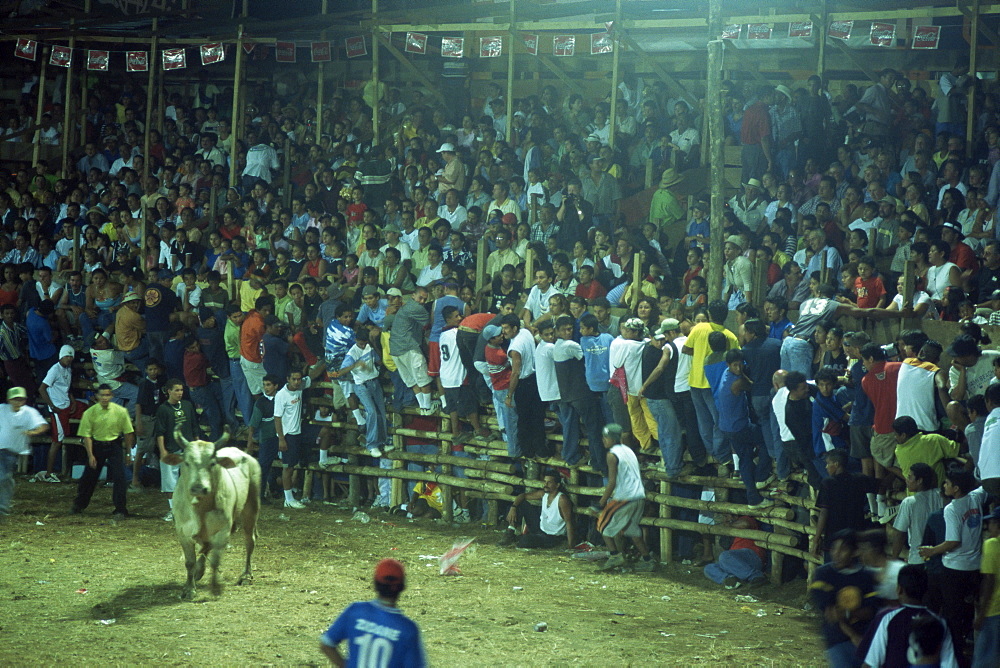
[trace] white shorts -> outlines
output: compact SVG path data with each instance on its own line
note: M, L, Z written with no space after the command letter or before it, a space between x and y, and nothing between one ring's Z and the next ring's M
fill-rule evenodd
M262 363L254 363L241 356L240 361L249 390L252 395L259 395L263 393L263 380L266 373Z
M428 387L431 383L431 379L428 373L427 360L420 351L409 351L400 356L392 356L402 381L406 386L411 388L418 387Z
M171 465L163 463L161 459L160 465L161 487L161 492L168 493L174 493L178 481L181 464Z

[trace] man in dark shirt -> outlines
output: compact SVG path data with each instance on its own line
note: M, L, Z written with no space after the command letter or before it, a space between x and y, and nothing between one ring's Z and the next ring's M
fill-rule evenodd
M216 311L212 308L203 306L199 311L201 325L197 331L197 337L200 345L201 351L206 357L213 372L219 379L221 396L220 401L223 419L225 424L229 425L229 431L234 434L239 428L239 424L231 405L228 405L224 399L225 393L224 388L228 385L231 372L228 357L225 348L223 327L218 326L218 317Z
M785 387L788 391L785 413L785 423L794 440L782 442L782 446L790 467L795 466L801 467L806 474L811 487L819 490L821 478L816 467L812 447L812 395L816 388L806 382L804 374L798 371L788 371L785 380Z
M995 299L993 295L1000 287L1000 241L993 239L986 243L982 256L982 266L979 270L976 283L977 295L976 303L982 305Z
M170 321L177 319L175 314L179 306L179 300L171 288L173 280L173 273L166 269L161 269L157 275L158 281L150 282L144 293L146 332L150 348L150 356L156 359L163 359L163 348L168 336Z
M284 324L275 315L270 315L265 318L266 330L263 339L263 363L265 372L278 378L286 378L289 370L288 352L289 348L289 342L284 335Z
M812 550L814 554L819 555L823 549L830 550L833 538L843 529L858 531L867 527L866 514L869 510L867 494L876 492L877 483L873 477L847 471L848 453L843 450L837 449L826 452L826 470L830 477L824 479L820 486L816 504L820 511Z
M154 428L156 411L164 397L163 389L165 381L162 364L157 360L150 360L145 366L145 376L138 386L138 392L135 409L135 429L137 441L137 451L133 463L133 473L131 487L135 491L141 489L140 474L144 459L147 455L156 456L156 442L154 436Z
M173 493L179 476L180 465L168 465L161 461L169 453L180 453L183 447L175 440L175 432L179 431L184 438L190 440L200 437L198 426L198 417L194 407L189 401L183 399L184 385L180 378L172 378L165 383L166 399L157 410L153 432L161 460L160 470L161 474L161 491L166 493L170 510L163 519L172 522Z
M777 477L784 481L790 473L790 466L782 445L776 422L771 419L772 411L771 400L773 375L781 368L781 341L769 337L767 325L762 320L754 318L746 320L740 333L743 353L748 375L752 383L750 394L751 405L756 424L762 432L763 441L770 456L776 463ZM756 486L763 488L774 480L772 475Z

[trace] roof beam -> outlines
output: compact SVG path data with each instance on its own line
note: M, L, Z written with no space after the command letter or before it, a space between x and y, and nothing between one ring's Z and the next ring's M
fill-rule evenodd
M387 36L376 31L378 42L392 54L404 67L408 71L417 79L437 98L445 105L449 105L451 101L447 98L431 79L426 74L407 59L403 53L393 46ZM377 44L372 48L379 48Z

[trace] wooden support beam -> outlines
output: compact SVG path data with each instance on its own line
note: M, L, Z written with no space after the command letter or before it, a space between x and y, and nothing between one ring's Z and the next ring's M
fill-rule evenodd
M421 70L414 65L406 56L395 47L391 43L384 34L376 33L379 45L380 44L402 64L404 68L426 87L435 97L447 106L450 106L452 101L448 99L432 80ZM378 46L374 43L373 48Z
M725 205L724 194L725 183L723 102L721 87L724 41L719 38L708 42L706 111L709 116L710 166L710 208L711 224L709 270L708 274L709 298L713 300L721 298L722 293L724 258L722 253L724 244L723 231L724 226L723 215ZM710 9L718 12L719 0L711 0Z
M60 136L61 158L61 168L63 177L68 177L70 139L75 133L71 132L70 126L73 121L72 110L73 105L72 84L75 59L71 59L70 63L65 72L65 82L63 99L64 115L62 122L62 132ZM69 48L75 52L76 39L72 36L69 41ZM81 66L82 78L86 78L86 71ZM71 23L75 23L75 19L71 19Z
M158 68L153 65L158 46L157 38L158 28L158 18L153 18L153 38L150 56L149 68L147 79L147 86L144 135L143 162L143 188L145 188L145 180L149 177L152 161L150 157L151 145L150 129L152 128L155 84L155 73Z
M973 23L978 28L978 32L989 40L992 45L1000 45L1000 34L994 29L981 21L977 21ZM971 19L977 14L981 16L983 12L978 12L973 8L959 2L958 7L959 11L966 17ZM974 0L973 7L979 6L978 0Z
M836 39L832 42L842 54L843 53L856 69L862 72L873 82L878 83L880 78L875 71L869 68L867 64L863 62L855 55L854 51L845 45L842 40Z
M612 37L612 69L610 97L609 130L609 146L614 149L616 140L616 130L618 114L617 96L620 77L620 45L618 40L614 34ZM621 4L622 0L616 0L616 4L615 21L621 21Z
M45 83L49 58L48 55L48 50L43 48L41 51L42 64L37 89L35 124L37 126L41 125L44 103ZM40 130L34 135L27 140L34 142L32 154L32 166L37 165L40 156L41 144L41 135Z
M322 136L322 125L325 78L325 62L319 62L318 67L316 112L315 127L315 140L317 145L320 144ZM321 5L321 14L325 17L327 10L327 0L322 0ZM321 33L321 40L325 40L327 35L325 29ZM290 158L286 149L286 160ZM288 189L287 183L285 188Z
M372 31L372 79L374 91L374 103L372 106L372 112L373 146L378 146L381 142L380 138L381 124L379 110L379 89L381 72L380 67L380 51L377 39L377 32ZM373 15L377 15L378 11L378 0L372 0L372 11ZM319 142L319 133L317 136L317 142Z
M653 70L669 85L675 88L682 98L695 109L698 107L698 99L665 68L652 57L647 58ZM619 32L621 42L636 53L648 56L630 36L625 31Z
M235 58L233 92L233 100L231 116L231 130L233 154L230 158L231 162L229 176L229 187L237 186L239 177L237 167L236 152L239 138L242 133L242 110L240 106L240 96L242 85L244 55L243 50L243 26L239 25L237 36L237 44L235 50Z
M515 58L515 43L518 35L514 29L515 23L515 16L516 0L509 0L509 12L511 29L507 36L509 41L507 59L506 103L505 107L506 121L506 142L511 145L513 134L513 93Z
M970 34L969 67L969 75L972 79L972 85L969 85L967 93L966 149L969 159L974 155L975 147L973 141L977 117L975 111L976 89L975 83L976 79L979 39L979 34L984 26L980 18L980 0L973 0L970 18L971 23Z
M537 57L538 61L548 69L565 85L573 92L579 94L584 95L586 92L578 83L569 78L555 62L550 57L540 54Z

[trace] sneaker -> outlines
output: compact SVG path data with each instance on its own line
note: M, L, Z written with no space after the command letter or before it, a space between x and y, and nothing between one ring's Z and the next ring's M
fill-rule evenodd
M127 489L127 493L141 493L144 491L144 487L132 485L130 484Z
M763 498L759 503L748 506L750 507L748 508L757 510L764 509L771 507L775 505L775 500L768 498Z
M649 558L650 559L640 559L636 564L634 568L634 572L653 572L656 567L656 563L653 559Z
M284 508L299 509L305 508L305 505L299 501L292 499L291 501L287 500L284 501Z
M885 511L878 519L880 524L887 525L893 522L899 511L899 506L888 506Z
M174 521L174 516L172 510L170 510L163 518L162 517L163 521L168 522Z
M430 415L434 415L438 413L442 408L442 403L438 400L433 400L427 414Z
M607 560L600 568L601 571L611 570L625 565L625 561L624 556L620 553L609 556Z
M470 523L470 516L467 510L463 510L455 514L453 518L455 523L462 524L466 524Z
M61 481L57 475L53 473L49 473L43 478L44 482L53 483L60 483Z
M117 511L112 514L112 519L118 521L123 520L129 517L129 513L126 511Z
M776 476L772 473L766 480L759 482L755 483L756 489L763 490L767 488L777 480Z
M768 581L767 577L763 576L759 576L752 579L746 584L750 588L757 588L766 585Z
M45 482L47 474L40 471L35 474L28 479L28 482L33 483L41 482Z
M377 446L368 450L368 452L371 457L378 458L382 457L382 452Z

